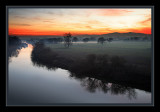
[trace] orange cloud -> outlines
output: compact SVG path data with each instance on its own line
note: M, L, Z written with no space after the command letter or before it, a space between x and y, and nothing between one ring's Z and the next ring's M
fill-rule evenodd
M148 18L142 21L138 22L140 24L143 26L149 24L151 27L151 17Z
M100 9L98 10L99 14L99 15L106 16L121 16L126 15L131 12L133 12L133 11L125 9Z

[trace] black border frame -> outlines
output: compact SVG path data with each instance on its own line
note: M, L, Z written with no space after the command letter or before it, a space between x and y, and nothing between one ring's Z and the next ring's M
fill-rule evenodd
M153 105L135 105L131 104L127 105L121 104L123 105L115 105L115 103L111 105L87 105L83 104L85 105L53 105L56 106L154 106L154 94L153 96L154 92L154 18L155 20L154 15L154 6L152 5L153 6L148 5L144 6L107 6L103 5L105 6L47 6L47 8L96 8L94 7L99 8L122 8L126 7L124 8L151 8L152 10L152 24L151 22L152 26L152 34L151 32L152 38L152 61L153 59L152 64L152 71L153 69L152 74L153 72L152 77L152 91L151 89L152 95L152 102L151 104ZM7 5L9 6L6 6L6 20L7 18L6 25L6 37L8 37L8 23L7 25L8 20L7 15L8 15L7 11L8 13L8 9L7 8L12 8L16 7L17 9L17 7L22 8L22 7L27 8L25 7L32 8L46 8L46 6L13 6ZM7 39L9 38L6 38L6 49L7 47L7 42L8 40ZM6 89L6 94L7 92L7 87ZM6 64L6 68L8 68L7 66ZM8 70L9 69L7 69L6 74ZM6 80L6 84L7 86L7 82ZM7 51L6 54L7 56ZM7 80L7 75L6 78ZM41 104L40 106L42 106ZM7 105L7 102L6 103Z

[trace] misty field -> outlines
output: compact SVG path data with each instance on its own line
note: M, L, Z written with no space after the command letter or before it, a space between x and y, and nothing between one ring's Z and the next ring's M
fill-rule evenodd
M94 42L89 43L80 43L76 42L72 44L73 45L69 47L71 48L65 48L63 43L55 44L45 44L47 48L48 47L51 48L53 51L58 53L59 54L71 59L81 59L89 54L106 54L109 56L119 56L124 58L129 62L136 64L145 64L150 65L151 63L151 46L151 42L128 42L118 41L115 41L111 42L107 42L102 45L102 44Z

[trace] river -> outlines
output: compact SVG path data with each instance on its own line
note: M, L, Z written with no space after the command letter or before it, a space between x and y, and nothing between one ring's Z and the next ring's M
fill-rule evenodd
M70 71L59 68L54 70L53 69L49 70L45 67L43 67L35 66L32 62L31 58L31 54L33 47L30 43L28 46L19 50L19 53L17 57L11 57L11 58L8 65L7 86L7 105L63 105L72 105L81 104L79 105L87 104L91 105L93 104L97 105L102 104L106 105L109 104L150 104L151 102L151 92L147 92L143 90L127 87L129 88L124 88L121 85L109 82L104 84L106 88L103 91L103 87L98 87L98 85L101 85L101 81L100 81L96 79L87 77L84 79L79 79L75 77L71 77L69 72ZM97 85L95 84L95 88L91 86L92 81L96 81Z

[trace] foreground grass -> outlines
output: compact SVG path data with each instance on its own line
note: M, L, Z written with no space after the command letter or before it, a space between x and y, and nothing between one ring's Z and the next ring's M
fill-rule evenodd
M64 43L54 44L46 44L46 48L47 47L51 48L51 50L70 59L82 59L89 54L106 54L110 56L114 56L115 55L120 56L124 58L129 62L137 64L150 64L151 60L151 42L120 42L122 41L116 42L116 41L114 42L101 44L95 43L73 43L73 45L69 48L65 48L63 44Z

